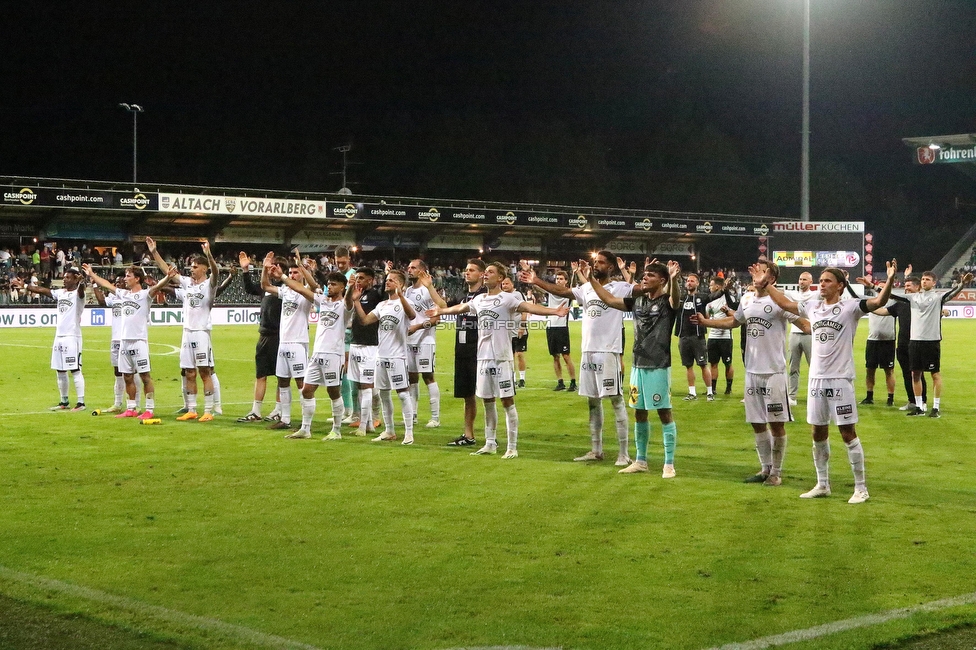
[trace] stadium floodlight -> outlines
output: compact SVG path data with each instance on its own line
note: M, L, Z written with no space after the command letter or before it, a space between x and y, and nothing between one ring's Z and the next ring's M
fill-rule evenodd
M805 222L810 220L810 165L809 161L810 115L810 0L804 0L803 35L803 90L801 140L801 196L800 219Z
M133 117L133 183L137 183L137 115L145 111L141 105L136 104L122 103L117 104L127 111L132 113Z

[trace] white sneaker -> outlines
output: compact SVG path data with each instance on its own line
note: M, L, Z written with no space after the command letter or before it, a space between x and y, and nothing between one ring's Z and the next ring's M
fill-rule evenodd
M798 404L797 400L795 399L789 399L788 401L790 406L797 406Z
M908 403L898 409L901 411L907 411L912 409L915 405L914 403Z
M849 499L848 503L853 504L858 504L863 503L869 499L869 495L866 489L862 490L855 490L852 497Z
M470 455L488 455L495 454L497 450L497 446L495 445L487 444L480 449L476 451L471 453Z
M400 443L403 445L411 445L414 443L414 439L412 435L408 436L404 435L404 440Z
M572 459L576 462L597 461L603 460L604 457L602 453L591 450L585 454L579 457Z
M223 415L223 413L222 406L218 404L215 404L213 408L213 413L216 415Z
M344 416L340 422L342 423L340 424L348 425L353 423L354 419L353 414L349 414L349 415Z
M625 467L631 464L631 459L628 455L624 454L619 454L614 466Z
M290 434L285 436L285 438L290 439L306 439L311 438L311 431L303 429L300 429Z
M389 441L396 440L397 437L395 433L391 433L387 431L384 431L379 435L371 440L374 442L383 441Z
M673 464L664 464L662 472L662 478L666 479L675 478L676 474Z
M334 431L323 437L323 441L341 440L342 435L338 432Z
M619 473L636 473L647 472L649 471L647 461L635 461L623 469L619 470L618 474Z
M502 457L502 459L513 459L518 457L518 453L517 450L511 449L513 450L507 450L505 454Z
M427 428L438 428L440 427L440 423L438 419L433 419L433 418L427 422L425 426Z
M815 498L821 498L830 496L831 492L829 486L823 486L818 484L811 490L800 495L800 498L810 499Z

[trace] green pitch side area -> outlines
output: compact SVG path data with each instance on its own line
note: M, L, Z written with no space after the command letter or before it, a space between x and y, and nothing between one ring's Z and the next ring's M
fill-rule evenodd
M321 389L312 440L285 440L279 431L233 422L251 408L255 328L219 327L213 336L225 412L212 423L176 422L173 413L180 405L177 327L150 328L159 426L89 414L113 401L108 329L85 329L84 361L88 412L47 412L58 401L54 372L48 368L53 329L2 330L0 349L0 647L33 648L59 647L25 633L35 622L74 642L60 647L301 648L446 648L506 646L541 648L712 648L770 637L793 639L787 648L897 648L908 639L935 632L947 644L970 632L948 630L976 622L974 405L971 322L944 323L942 419L909 418L885 402L880 372L874 407L860 407L860 427L871 499L860 506L846 504L854 485L843 444L832 430L832 498L808 501L797 498L816 482L803 398L792 426L781 488L741 483L758 469L753 436L743 419L741 365L731 395L686 404L683 368L672 375L678 438L675 480L661 479L661 427L652 417L649 474L618 475L612 411L606 403L605 462L586 464L571 461L589 449L586 402L576 394L556 391L542 331L530 333L527 385L515 399L520 417L519 458L472 457L469 449L446 446L461 430L461 403L452 398L453 331L439 332L438 374L443 400L441 429L423 429L431 411L422 388L415 445L408 447L345 435L341 441L322 442L331 408ZM861 366L866 323L860 328L855 356ZM579 361L579 328L573 330L574 360ZM905 403L899 377L895 405ZM815 636L783 636L813 628Z

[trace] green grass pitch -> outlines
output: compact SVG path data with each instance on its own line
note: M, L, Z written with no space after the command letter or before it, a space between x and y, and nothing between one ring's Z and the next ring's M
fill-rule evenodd
M971 322L945 321L943 419L913 418L883 406L861 407L859 430L865 449L870 502L848 506L853 483L843 444L832 430L832 498L808 501L797 497L816 482L802 398L797 423L790 425L783 485L775 489L741 482L758 469L751 430L743 420L741 363L732 396L686 404L684 369L672 372L678 439L675 480L660 478L660 424L652 419L651 474L619 476L613 464L617 446L608 404L605 434L607 461L591 465L571 461L590 447L584 398L556 392L542 331L530 334L528 386L516 398L521 422L518 460L474 456L445 444L461 431L461 406L452 396L452 331L439 332L438 378L443 396L442 429L419 429L412 448L353 437L322 443L330 403L321 398L313 440L286 441L279 432L233 422L251 406L255 327L218 327L213 337L226 414L209 424L175 422L172 414L179 406L178 327L152 327L150 335L160 427L82 413L47 413L57 399L54 373L48 368L53 329L4 329L0 337L0 646L30 614L77 615L104 628L95 647L131 647L111 636L121 629L139 647L449 648L491 646L590 648L710 648L976 592L974 415ZM791 648L869 648L975 621L976 606L964 604L793 644ZM107 328L84 330L88 410L112 403ZM861 325L854 359L862 360L866 323ZM426 391L421 388L420 423L429 417ZM49 642L22 641L17 647L51 647ZM858 393L863 397L863 369L858 368ZM578 363L579 326L572 333ZM899 377L896 404L905 403Z

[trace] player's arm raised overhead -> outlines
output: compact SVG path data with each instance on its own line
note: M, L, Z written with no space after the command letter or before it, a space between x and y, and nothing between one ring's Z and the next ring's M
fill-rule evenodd
M669 298L669 302L673 310L677 311L680 308L681 292L680 280L681 272L680 264L675 260L668 260L667 267L670 278L668 288Z
M90 264L84 263L86 264L82 264L82 270L91 281L98 286L103 288L109 293L116 293L116 286L112 283L105 279L100 277L92 268Z
M169 266L158 251L155 240L151 237L146 236L145 242L150 253L153 257L158 267L164 275L168 275L169 270Z
M177 281L175 280L181 276L175 266L171 266L165 276L160 281L148 288L148 294L150 298L154 298L158 293L167 289L172 282Z
M422 286L426 287L433 301L437 307L443 308L447 308L447 303L433 285L433 279L427 270L421 270L418 275L418 278Z
M270 270L274 265L275 256L273 252L269 252L265 257L263 261L261 279L261 287L263 291L275 295L279 295L278 288L271 284L270 279Z
M398 299L404 309L404 312L408 320L412 320L416 318L417 314L415 310L408 300L407 300L402 287L398 287L394 292L391 299Z
M897 259L893 259L886 263L887 277L886 282L881 291L876 297L866 300L865 305L869 311L874 311L885 306L888 302L890 296L897 267Z
M941 303L944 304L958 295L966 285L970 283L973 279L973 273L968 273L961 279L960 283L949 291L943 294L941 298Z
M280 267L275 266L269 269L269 274L272 279L278 280L313 303L315 296L314 291L304 283L294 280L290 277L282 273Z
M242 274L242 279L245 292L251 295L263 296L265 292L261 288L259 282L256 286L250 274L251 261L248 255L242 250L239 254L239 261Z
M588 266L585 261L581 260L579 271L589 282L599 299L610 307L622 311L630 311L625 304L623 299L612 295L595 277L592 273L588 273Z
M209 241L205 240L202 244L201 247L207 260L210 271L209 281L215 292L218 286L219 272L217 263L212 254L211 247Z
M634 283L632 281L634 274L629 271L628 265L626 261L621 257L616 257L616 263L618 268L624 281L630 284Z
M52 298L53 296L51 290L42 286L38 285L27 284L22 278L15 278L10 281L11 287L21 290L46 296Z
M296 247L293 251L295 258L295 264L299 270L306 284L310 287L313 292L319 289L320 285L315 278L313 273L305 264L302 259L298 248Z
M547 282L538 277L535 271L525 261L521 262L522 269L519 274L519 281L526 284L530 284L550 293L565 298L573 298L574 295L570 287Z
M771 276L768 275L766 262L752 264L749 269L753 279L753 284L758 288L765 288L769 296L775 304L785 311L798 315L802 315L799 308L799 304L791 300L781 291L776 287Z
M214 297L216 298L226 291L239 271L239 269L231 264L227 277L217 286L214 293Z

